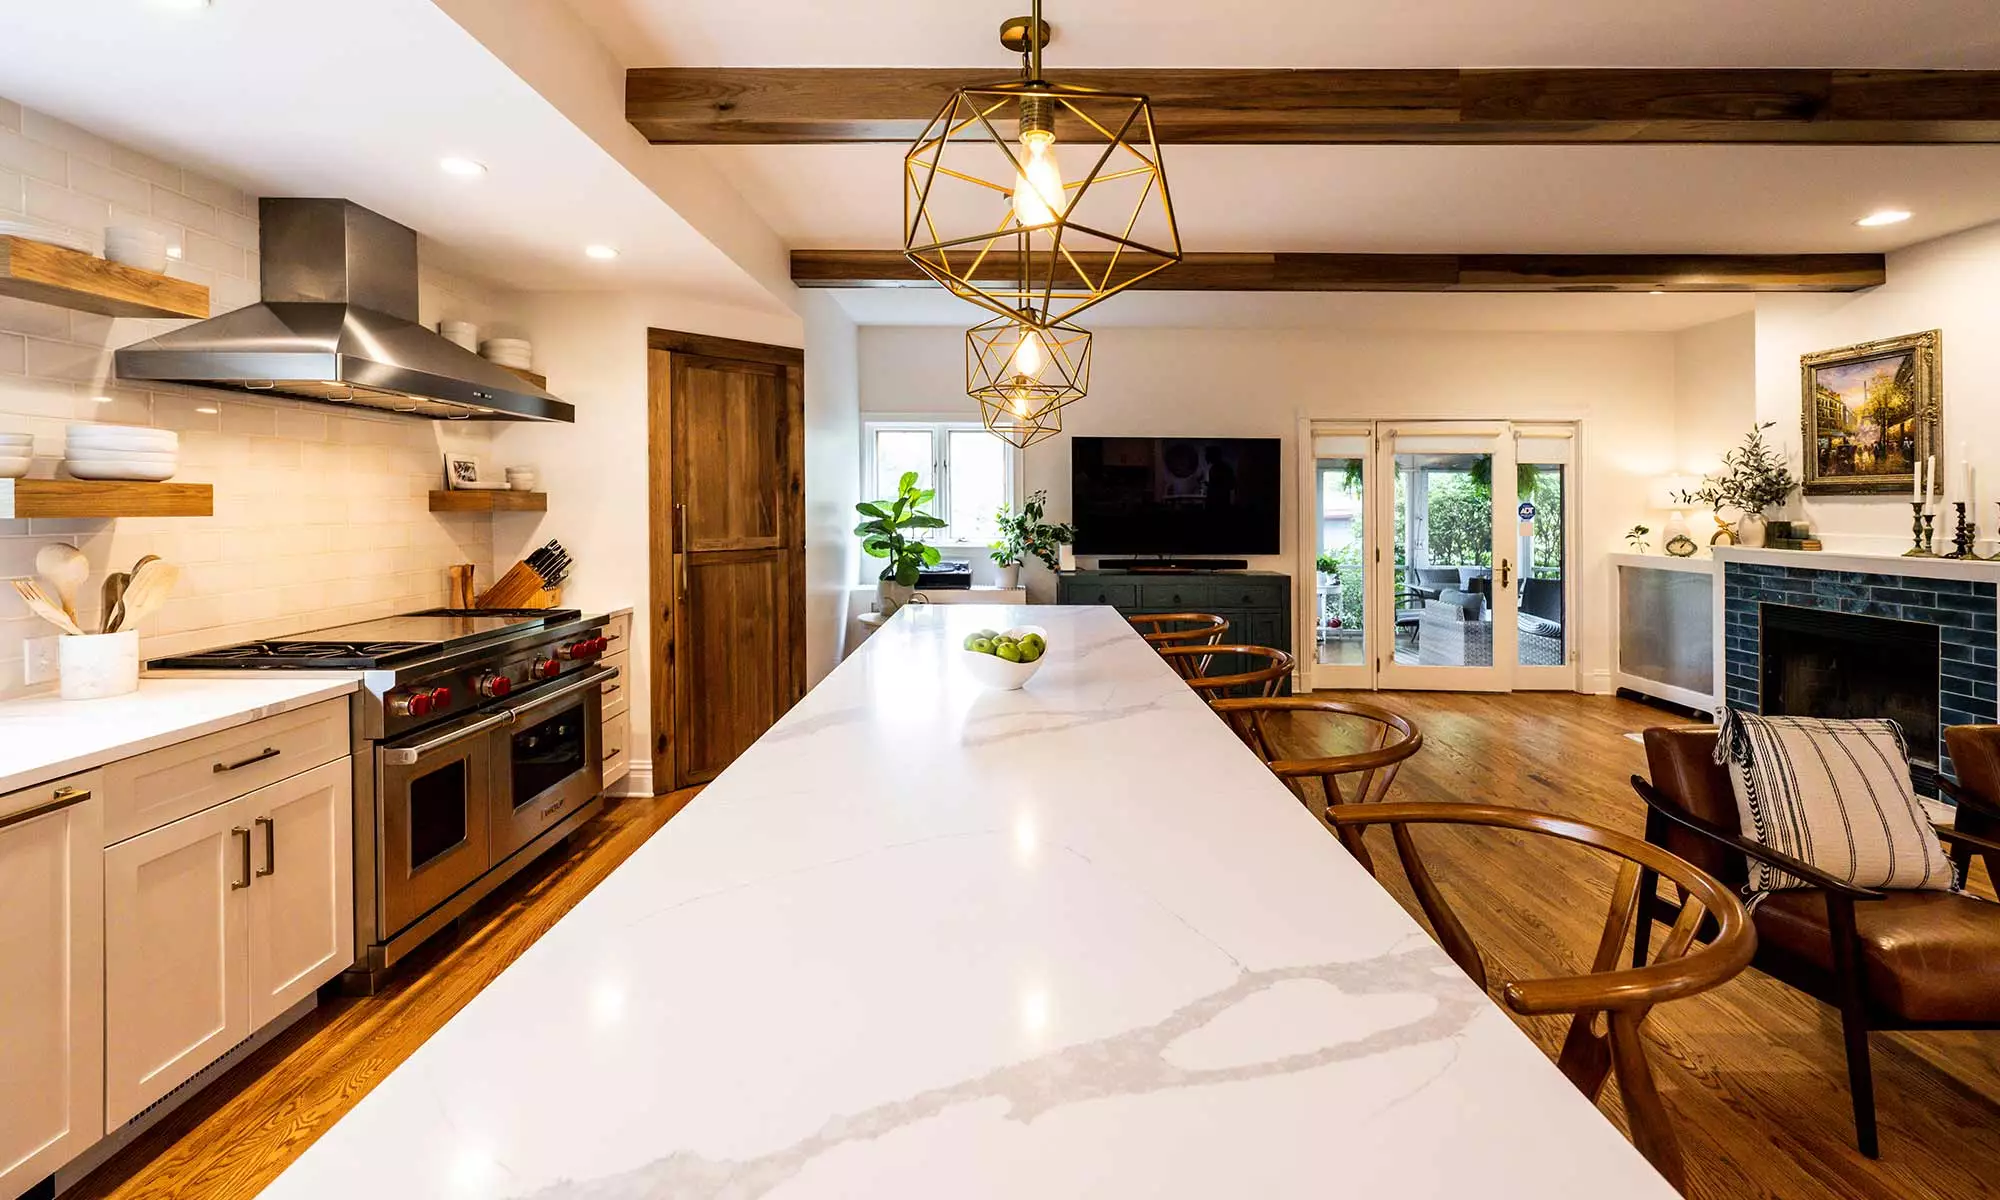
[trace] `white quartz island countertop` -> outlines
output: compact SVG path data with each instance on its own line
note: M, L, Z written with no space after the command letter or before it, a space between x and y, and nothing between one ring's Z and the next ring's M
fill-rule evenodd
M1110 608L905 608L717 780L291 1165L263 1194L283 1200L347 1200L359 1196L628 1200L709 1197L1619 1197L1672 1197L1671 1189ZM1050 631L1047 665L1024 691L980 692L954 661L965 632L1029 619Z
M50 693L0 701L0 794L188 739L274 715L355 691L361 676L353 673L289 673L241 672L225 676L142 676L138 690L122 696L93 700L65 701Z

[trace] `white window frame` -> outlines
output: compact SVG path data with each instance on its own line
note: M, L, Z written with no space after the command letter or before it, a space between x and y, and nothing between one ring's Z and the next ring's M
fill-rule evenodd
M884 498L869 494L876 476L875 448L878 433L890 431L926 431L932 435L933 456L932 471L937 493L930 512L941 516L949 513L951 481L947 450L949 433L970 431L986 433L980 421L958 418L918 416L866 419L862 423L861 483L864 501ZM1004 503L1012 509L1023 492L1023 465L1021 451L1010 445L1004 445L1004 459L1006 463ZM942 550L986 549L988 543L957 540L962 531L946 528L933 531L917 531ZM879 560L870 559L863 563L864 575L868 575L868 563L874 563L879 570Z

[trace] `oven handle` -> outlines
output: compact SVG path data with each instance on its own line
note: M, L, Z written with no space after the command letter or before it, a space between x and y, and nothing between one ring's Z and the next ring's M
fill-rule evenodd
M513 710L502 710L472 724L458 728L415 745L383 749L380 753L385 764L400 766L414 765L423 757L451 744L513 720Z
M521 715L542 707L551 702L582 690L608 682L618 676L619 668L597 667L593 673L582 676L552 691L535 695L529 702L509 710L510 717L518 719Z

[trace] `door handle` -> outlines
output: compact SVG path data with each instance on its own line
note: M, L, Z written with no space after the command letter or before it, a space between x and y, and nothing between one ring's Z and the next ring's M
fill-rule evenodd
M227 773L278 756L282 752L280 748L268 747L259 753L231 763L214 763L212 769L214 773Z
M32 820L82 803L92 798L93 792L87 789L66 786L55 791L49 802L21 811L0 819L0 828Z
M688 529L687 508L686 504L676 504L677 525L676 548L679 554L680 563L678 596L684 598L688 592L689 575L688 560Z
M231 890L248 889L251 885L253 871L251 857L251 830L240 826L231 828L231 836L240 837L241 871L241 882L231 881Z
M275 874L275 820L270 817L258 817L252 823L263 828L266 857L266 864L264 868L255 872L257 877L267 877Z
M1511 579L1511 561L1504 558L1501 561L1501 569L1500 586L1503 588L1509 586Z

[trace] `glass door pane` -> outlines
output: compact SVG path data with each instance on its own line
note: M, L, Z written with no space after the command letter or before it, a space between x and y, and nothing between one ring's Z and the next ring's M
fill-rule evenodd
M1517 560L1521 565L1519 589L1519 662L1523 667L1567 665L1569 625L1566 612L1567 467L1560 463L1523 463L1518 467Z
M1365 608L1365 461L1364 457L1318 457L1316 467L1318 529L1316 543L1316 664L1328 666L1365 666L1366 660L1364 621Z

